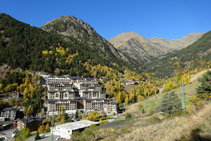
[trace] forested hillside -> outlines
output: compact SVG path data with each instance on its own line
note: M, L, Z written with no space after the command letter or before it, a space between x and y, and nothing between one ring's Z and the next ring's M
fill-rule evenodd
M201 38L191 45L179 51L175 51L171 53L161 56L157 58L152 58L150 62L145 64L145 69L144 71L149 73L154 73L154 76L157 77L161 78L175 76L177 72L197 72L200 70L210 68L211 64L211 31L209 31L201 37Z
M22 22L16 20L8 15L4 14L0 14L0 64L5 63L14 68L19 67L24 70L28 70L43 71L50 73L54 73L60 75L65 74L81 76L86 77L91 77L91 68L85 66L88 64L92 66L100 65L108 67L118 71L123 71L126 67L130 70L140 72L139 68L140 64L136 62L132 65L122 60L114 55L108 47L104 52L98 49L94 49L90 47L86 44L84 44L79 41L71 36L66 36L58 34L54 32L46 32L39 28L31 26ZM105 75L100 72L96 72L100 75ZM134 60L128 57L129 60L134 61Z

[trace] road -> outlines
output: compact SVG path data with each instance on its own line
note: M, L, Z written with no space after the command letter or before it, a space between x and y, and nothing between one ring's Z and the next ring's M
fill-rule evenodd
M12 133L17 129L15 128L11 128L13 129L4 130L0 132L0 133L4 134L2 135L6 137L6 141L13 141L15 140L11 137ZM2 137L1 135L0 137Z

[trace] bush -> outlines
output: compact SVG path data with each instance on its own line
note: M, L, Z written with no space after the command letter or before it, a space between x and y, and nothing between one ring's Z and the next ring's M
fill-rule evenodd
M94 121L99 119L100 116L99 116L98 112L94 111L93 111L87 116L86 120Z
M188 111L184 111L180 110L182 111L177 111L172 117L172 118L176 117L185 116L189 115L189 112Z
M147 120L147 125L154 124L156 124L162 122L162 120L158 117L151 117L151 118Z
M123 103L121 103L120 102L119 107L123 107Z
M89 128L91 128L96 127L96 124L91 124Z
M132 118L132 114L131 113L127 113L125 117L125 119L131 119Z
M145 112L144 107L142 110L143 115Z
M68 122L71 122L71 118L68 118Z
M38 130L35 136L35 141L38 141L36 140L40 139L39 134Z
M101 118L99 122L100 122L100 125L108 123L108 121L106 120L102 121Z

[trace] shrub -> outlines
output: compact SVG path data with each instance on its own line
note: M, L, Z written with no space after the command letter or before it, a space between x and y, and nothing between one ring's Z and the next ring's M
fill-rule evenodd
M35 136L35 141L38 141L36 140L40 139L39 134L38 130Z
M71 122L71 118L68 118L68 122Z
M60 122L60 124L66 123L65 122L65 118L63 116Z
M143 115L145 112L144 107L142 110Z
M172 118L176 117L185 116L189 115L189 112L188 111L184 111L180 110L181 111L177 111L172 117Z
M162 122L162 120L158 117L151 117L151 118L147 120L147 125L154 124L156 124Z
M131 113L127 113L125 117L127 119L131 119L132 118L132 114Z
M123 107L123 103L121 103L120 102L119 107Z
M91 128L96 127L96 124L91 124L89 128Z
M60 117L56 117L55 120L55 122L58 122L62 119Z
M106 120L102 121L101 118L99 122L100 122L100 125L108 123L108 121Z
M94 111L93 111L87 116L86 120L94 121L99 119L99 115L98 112Z

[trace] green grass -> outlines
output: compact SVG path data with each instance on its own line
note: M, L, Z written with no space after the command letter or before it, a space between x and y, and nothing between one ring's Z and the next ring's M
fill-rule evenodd
M144 110L147 111L150 109L156 110L157 109L157 105L160 105L162 101L162 98L159 98L152 100L153 99L149 100L145 100L144 102L146 105L146 107L144 107ZM185 104L186 106L190 103L189 99L190 101L190 95L189 97L185 97ZM182 99L181 95L179 98L182 100Z
M148 99L144 100L144 102L146 105L144 108L145 111L148 111L149 109L156 110L158 104L159 105L160 105L162 100L162 98L165 93L161 94L158 94L155 96ZM202 84L199 82L195 82L197 83L190 84L185 86L184 90L185 92L185 105L187 106L190 102L191 95L192 96L197 94L195 89L200 85ZM176 92L181 100L182 100L182 87L179 87L171 91L175 91L175 94ZM166 93L172 92L170 91Z

